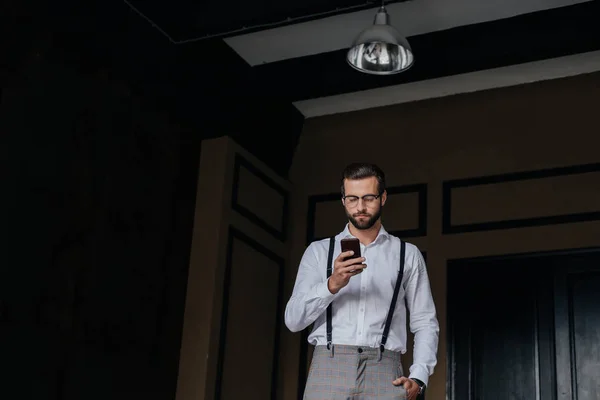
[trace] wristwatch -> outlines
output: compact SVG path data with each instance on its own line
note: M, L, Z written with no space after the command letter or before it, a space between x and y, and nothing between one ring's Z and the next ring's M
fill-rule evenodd
M419 387L419 391L418 394L422 394L425 389L425 384L424 382L420 380L415 378L410 378L415 382L416 382Z

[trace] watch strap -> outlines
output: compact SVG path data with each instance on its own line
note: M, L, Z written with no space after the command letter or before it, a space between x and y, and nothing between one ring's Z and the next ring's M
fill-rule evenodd
M424 382L420 380L415 378L410 378L415 382L416 382L420 389L419 392L420 395L425 389L425 385L426 386Z

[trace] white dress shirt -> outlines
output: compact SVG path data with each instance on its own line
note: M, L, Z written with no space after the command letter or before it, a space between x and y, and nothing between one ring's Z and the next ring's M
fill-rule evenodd
M293 292L285 311L285 324L293 332L301 331L314 322L308 341L314 345L326 345L326 308L332 302L332 344L379 347L400 266L400 239L386 232L382 226L375 241L365 247L361 242L361 254L366 260L367 268L361 273L350 278L349 284L333 295L328 288L326 274L329 244L329 238L311 243L305 251L300 264ZM406 307L410 315L410 328L414 335L413 364L410 368L410 377L419 379L427 384L437 362L437 352L439 328L424 259L416 246L406 242L404 274L385 349L406 353ZM333 260L341 253L340 239L352 236L347 226L336 237Z

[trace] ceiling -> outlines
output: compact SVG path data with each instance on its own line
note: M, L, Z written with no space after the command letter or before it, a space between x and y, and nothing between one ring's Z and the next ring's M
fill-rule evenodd
M419 0L386 2L393 24L407 36L415 54L415 65L408 71L388 77L362 74L349 67L344 60L348 44L359 31L371 23L378 4L352 0L289 0L282 2L255 0L233 0L227 3L184 0L128 0L109 2L100 0L29 4L40 0L22 0L16 3L23 12L34 10L37 16L29 26L45 27L52 32L52 46L71 58L73 65L95 71L100 68L117 81L125 82L130 90L156 110L167 113L196 137L205 139L228 135L280 174L286 176L306 118L548 79L600 70L600 25L596 23L600 10L600 1L532 0L475 1L471 0ZM40 29L40 41L50 35ZM21 25L22 19L14 19L14 26Z
M595 24L600 11L600 1L562 0L511 0L483 2L479 0L422 0L385 2L394 25L407 36L415 54L416 63L409 71L392 76L373 76L359 73L345 64L345 53L354 36L371 24L379 3L350 0L298 0L279 2L233 0L228 3L177 1L124 0L139 16L163 32L173 44L183 45L220 37L250 67L252 79L272 88L272 94L292 103L307 117L317 116L453 94L556 78L600 70L600 25Z
M376 8L372 5L369 9L257 32L226 38L225 41L252 66L337 50L347 49L356 34L372 23ZM394 24L405 36L409 37L458 27L503 19L534 12L581 3L588 0L509 0L484 2L480 0L414 0L389 4L386 8Z

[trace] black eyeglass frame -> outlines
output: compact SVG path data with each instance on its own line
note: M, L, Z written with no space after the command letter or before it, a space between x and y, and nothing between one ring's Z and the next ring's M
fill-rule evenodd
M363 200L363 202L367 202L368 201L364 199L368 197L373 197L372 201L379 199L382 195L383 194L376 194L378 195L372 194L365 194L367 195L359 196L350 195L348 196L343 196L342 199L344 202L345 203L347 198L355 199L355 201L359 201L357 200L361 199Z

